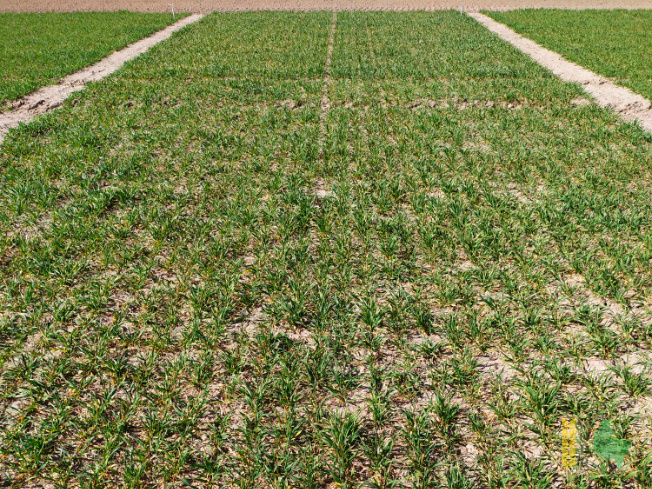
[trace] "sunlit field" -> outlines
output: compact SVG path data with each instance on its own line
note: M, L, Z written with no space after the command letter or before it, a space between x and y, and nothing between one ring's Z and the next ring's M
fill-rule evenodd
M650 346L652 136L589 102L578 86L566 84L460 12L414 13L250 13L209 15L67 101L62 108L10 133L0 148L0 486L135 487L514 488L652 487ZM562 458L562 421L576 424L575 451ZM327 56L333 25L332 57Z

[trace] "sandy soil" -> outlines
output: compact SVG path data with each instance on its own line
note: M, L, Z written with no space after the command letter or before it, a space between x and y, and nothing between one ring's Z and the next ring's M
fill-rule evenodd
M608 9L621 8L627 9L652 8L652 0L0 0L0 11L28 12L57 11L89 11L126 9L135 11L154 12L169 11L172 2L176 11L202 12L219 11L268 10L422 10L459 9L462 1L467 12L475 12L482 9L493 10L505 10L521 8L558 8L575 9L598 8Z
M616 85L610 81L578 65L565 60L562 56L541 46L533 41L523 37L502 24L480 13L470 13L474 18L490 30L528 55L537 62L550 70L565 81L581 84L585 90L593 96L599 105L610 108L620 115L626 121L637 121L647 132L652 132L652 107L650 101L626 88Z

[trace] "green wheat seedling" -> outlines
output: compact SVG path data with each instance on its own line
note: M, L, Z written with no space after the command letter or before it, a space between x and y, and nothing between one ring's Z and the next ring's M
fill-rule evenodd
M0 18L0 38L4 47L0 60L0 71L4 74L0 84L0 110L5 110L8 104L46 85L55 84L66 75L98 61L112 52L120 49L161 29L175 20L170 14L144 14L123 11L111 13L107 12L43 13L1 13ZM15 190L18 206L22 189L19 185ZM183 13L178 19L188 15Z
M646 57L652 39L647 28L651 18L648 10L611 11L589 10L569 12L562 10L549 10L541 9L507 13L495 12L489 13L493 18L508 25L513 29L572 61L633 90L650 99L652 95L652 85L649 78Z
M338 12L326 112L322 112L323 75L333 18L332 13L215 13L172 37L58 110L10 133L0 151L0 480L18 487L33 484L139 486L188 484L218 487L546 487L572 480L577 488L605 477L618 483L625 476L608 465L602 473L591 457L579 458L570 476L558 463L560 420L577 418L578 440L589 440L601 420L610 419L619 439L631 444L627 480L646 488L650 449L645 439L649 415L633 416L649 394L649 366L635 365L650 348L648 299L650 290L649 136L598 107L570 104L582 95L488 33L468 17L450 13Z

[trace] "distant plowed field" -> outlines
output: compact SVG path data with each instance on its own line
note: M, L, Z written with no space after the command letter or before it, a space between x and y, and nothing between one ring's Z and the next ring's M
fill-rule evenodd
M629 9L652 8L651 0L473 0L469 1L455 0L182 0L178 1L166 0L7 0L0 2L0 11L32 12L49 11L88 11L124 9L138 11L162 12L170 10L171 3L177 11L203 12L214 11L281 10L426 10L459 9L462 2L466 11L493 10L506 10L522 8L614 9L619 8Z

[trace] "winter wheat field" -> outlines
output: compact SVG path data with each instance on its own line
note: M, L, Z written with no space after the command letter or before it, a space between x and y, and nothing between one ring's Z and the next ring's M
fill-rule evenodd
M121 487L312 488L652 488L652 135L597 103L576 84L566 83L460 11L354 12L319 3L313 12L250 11L210 13L33 120L8 131L0 145L0 487L33 488ZM6 113L22 109L11 101L177 20L166 14L96 14L62 27L67 14L1 14L0 100ZM571 21L559 14L539 18L522 12L494 17L561 50L565 45L556 28ZM36 66L10 64L10 18L19 25L43 22L23 31L50 49L32 47ZM74 32L95 53L77 60L53 47ZM639 50L635 76L617 70L602 76L633 80L631 89L645 91L645 49ZM628 25L591 16L591 36ZM106 25L101 44L89 32L88 21ZM586 65L599 72L603 57L592 54ZM577 64L584 61L577 43L567 49Z

